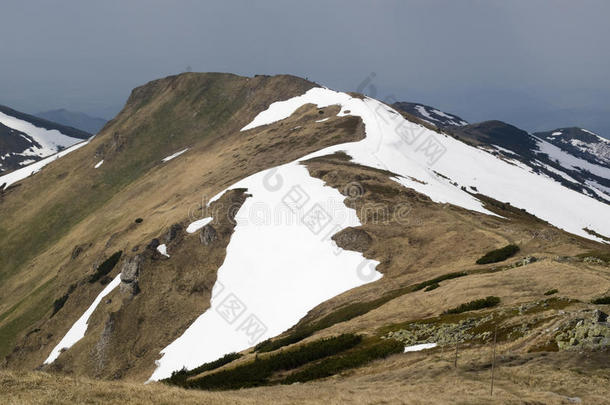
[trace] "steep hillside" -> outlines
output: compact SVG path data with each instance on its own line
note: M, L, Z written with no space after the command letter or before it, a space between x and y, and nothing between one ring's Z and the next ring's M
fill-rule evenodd
M412 122L379 100L338 92L292 76L246 77L216 73L190 73L154 81L133 91L123 111L86 144L5 190L0 200L0 278L0 347L8 368L45 370L94 377L138 381L169 379L169 383L192 388L219 389L262 387L244 392L245 398L275 391L273 385L316 380L325 391L338 379L347 388L360 381L372 391L375 375L387 382L412 378L428 366L450 380L455 374L443 352L461 347L468 362L458 373L475 373L479 378L489 367L488 350L496 332L504 367L520 363L522 373L550 369L563 358L575 361L577 350L606 355L610 336L605 316L610 289L608 204L571 189L488 145L500 138L504 149L521 136L539 161L542 157L541 142L499 121L464 127L466 135L443 132L414 118ZM570 375L562 392L592 399L602 394L582 387ZM593 360L583 366L585 373L600 381L608 379ZM518 377L505 375L500 389L509 401ZM527 395L546 402L551 378ZM429 351L403 354L404 348L424 343ZM423 377L420 382L434 393L434 384ZM308 383L298 395L307 396ZM394 387L391 395L406 394Z
M4 106L0 105L0 174L19 169L52 155L66 148L76 144L90 137L89 133L67 126L19 112ZM0 181L0 185L4 182Z

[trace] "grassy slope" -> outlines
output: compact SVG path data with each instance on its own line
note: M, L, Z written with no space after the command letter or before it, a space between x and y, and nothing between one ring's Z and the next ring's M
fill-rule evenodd
M7 354L17 335L43 315L57 294L55 275L66 266L78 275L89 271L93 263L82 263L76 268L66 261L76 243L95 241L96 256L88 259L97 260L107 254L100 238L107 238L126 224L117 211L101 220L95 218L112 200L129 199L134 195L120 196L158 166L162 158L182 148L208 144L238 130L271 102L303 93L311 84L303 80L286 76L250 79L228 74L185 74L155 81L134 90L123 111L88 145L53 164L0 197L0 278L0 337L0 356ZM123 204L121 214L136 214L133 205ZM102 158L106 161L100 171L91 167ZM157 206L166 196L160 196Z

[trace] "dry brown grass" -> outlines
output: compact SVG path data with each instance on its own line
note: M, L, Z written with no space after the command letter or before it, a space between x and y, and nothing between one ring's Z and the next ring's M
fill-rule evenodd
M545 353L520 355L500 346L498 350L493 397L490 396L490 377L491 347L460 349L457 369L453 368L454 352L453 347L397 355L343 375L312 383L254 388L235 391L213 392L180 389L157 383L147 385L131 383L92 380L80 377L68 377L39 372L0 371L0 399L3 403L14 404L114 403L165 404L217 403L222 404L276 403L283 404L295 403L312 404L317 403L392 404L397 403L420 404L570 404L569 398L579 397L583 404L609 404L607 387L610 382L610 372L606 366L607 354L591 354Z

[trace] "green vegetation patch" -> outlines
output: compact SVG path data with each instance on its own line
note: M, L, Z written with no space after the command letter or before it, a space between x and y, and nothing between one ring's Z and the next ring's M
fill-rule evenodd
M460 305L459 306L445 311L444 314L459 314L464 312L494 307L500 303L500 298L495 296L488 296L488 297L481 299L474 300Z
M162 381L174 385L184 385L188 377L191 377L200 374L204 372L213 370L221 367L229 363L242 357L243 355L238 353L232 352L234 353L229 353L222 357L214 361L206 363L202 365L191 370L187 370L186 368L180 369L182 370L172 372L171 377Z
M558 290L556 289L552 289L547 291L543 294L546 296L548 296L558 293Z
M446 280L462 277L468 275L468 273L462 272L452 272L454 273L449 273L421 283L413 287L413 291L417 291L425 288L439 283ZM425 290L428 291L430 290Z
M304 382L331 376L346 370L359 367L371 361L383 358L396 353L402 353L404 346L401 342L393 339L368 338L364 339L360 335L345 334L335 337L316 341L288 351L284 351L262 358L257 355L255 360L246 364L239 365L232 369L224 370L187 381L185 374L191 374L196 370L176 372L171 378L163 381L171 384L191 388L217 390L235 389L274 384L291 384L297 382ZM281 379L271 380L272 375L278 372L297 369L301 369ZM179 375L183 378L173 378Z
M94 283L98 281L111 272L118 262L122 254L122 251L117 251L107 259L98 266L95 273L88 279L89 283Z
M477 264L482 264L495 263L503 261L517 253L519 250L519 246L511 244L502 248L490 251L476 261Z
M394 339L382 339L374 340L368 344L364 344L342 355L330 357L319 362L306 367L302 370L292 374L284 379L283 384L291 384L297 382L304 382L327 377L337 374L345 370L359 367L374 360L388 357L390 355L404 352L404 344Z
M190 388L217 390L236 389L270 384L269 378L276 372L295 369L309 363L347 350L359 344L362 340L362 336L350 334L344 334L339 336L315 341L290 350L283 351L261 358L257 355L253 362L243 364L227 370L223 370L186 381L183 386Z
M435 283L430 285L423 290L426 292L431 291L435 289L440 287L440 285L439 283Z

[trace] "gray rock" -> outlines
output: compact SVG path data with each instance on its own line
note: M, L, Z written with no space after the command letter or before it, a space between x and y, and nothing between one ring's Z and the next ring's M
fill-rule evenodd
M586 257L582 260L586 263L591 264L601 265L604 264L604 261L598 258L594 257Z
M593 322L606 322L608 317L608 315L598 309L594 310L592 317Z
M142 261L141 255L137 255L135 256L126 258L123 262L121 269L120 284L120 292L125 293L132 295L132 296L138 294L140 290L138 282L139 277L140 265Z
M201 229L199 234L200 242L204 245L208 245L215 241L218 238L217 233L215 229L212 225L208 224Z

